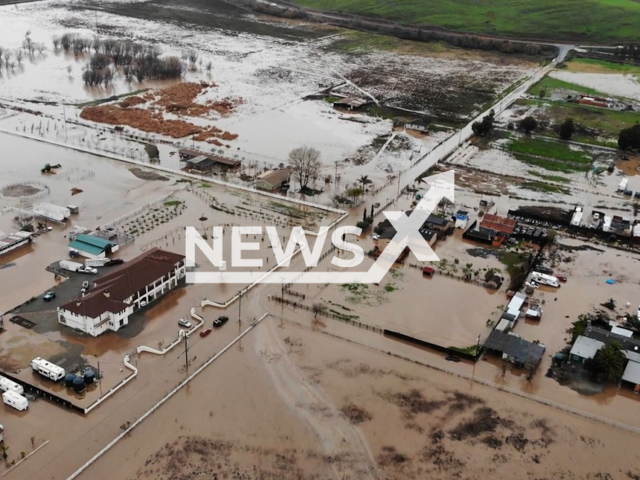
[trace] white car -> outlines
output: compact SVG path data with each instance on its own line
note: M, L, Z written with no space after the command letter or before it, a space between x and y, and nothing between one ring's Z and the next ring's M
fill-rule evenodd
M378 234L374 234L372 237L373 240L379 240L380 236Z
M192 325L188 320L184 319L180 319L178 322L178 323L181 327L190 328L192 327Z

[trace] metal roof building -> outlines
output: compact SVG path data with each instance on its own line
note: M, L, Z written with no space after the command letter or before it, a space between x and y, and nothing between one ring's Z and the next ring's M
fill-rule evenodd
M69 250L77 250L83 256L91 259L104 258L107 254L118 250L118 244L115 242L91 235L79 234L74 238L76 239L69 244Z

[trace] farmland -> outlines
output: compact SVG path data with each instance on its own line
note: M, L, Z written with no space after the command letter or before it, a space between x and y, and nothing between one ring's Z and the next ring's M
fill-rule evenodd
M438 2L420 2L413 0L382 1L360 0L295 0L300 4L312 8L350 13L395 20L404 23L441 26L460 31L492 34L511 37L532 38L561 41L587 41L595 43L608 43L629 40L637 38L637 19L640 14L640 4L631 0L591 0L587 1L571 0L565 2L521 0L474 2L467 0L445 0Z

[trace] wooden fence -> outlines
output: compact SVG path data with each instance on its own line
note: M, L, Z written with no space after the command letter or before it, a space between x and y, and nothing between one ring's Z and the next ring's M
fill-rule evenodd
M346 318L346 316L338 315L328 311L321 311L317 314L328 318L332 318L359 328L381 334L385 331L381 328L369 325L352 319ZM315 313L312 307L293 301L276 296L269 296L269 299L283 304Z
M440 270L434 269L434 273L439 275L454 279L455 280L480 286L484 288L489 288L497 290L500 287L494 287L493 285L489 285L485 282L466 276L462 275L458 275L448 272ZM422 269L423 266L415 264L410 263L409 266L413 268Z

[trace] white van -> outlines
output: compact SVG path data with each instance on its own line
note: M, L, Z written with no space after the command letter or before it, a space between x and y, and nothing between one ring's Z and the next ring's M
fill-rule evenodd
M3 400L4 403L20 411L28 410L28 400L24 397L12 391L7 391L2 394Z
M9 391L13 391L20 395L24 395L24 388L19 384L5 377L0 376L0 390L3 392Z

